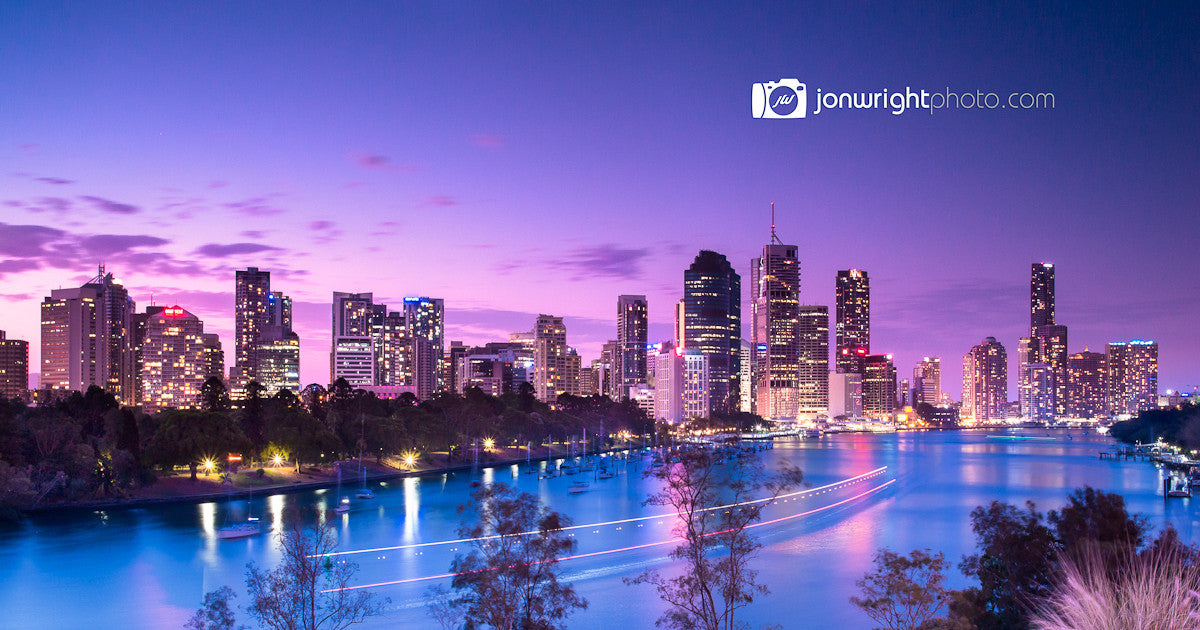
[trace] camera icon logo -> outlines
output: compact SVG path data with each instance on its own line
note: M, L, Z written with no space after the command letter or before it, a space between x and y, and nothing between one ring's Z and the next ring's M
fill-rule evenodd
M807 113L807 101L806 84L802 83L797 79L781 79L776 82L754 83L752 87L752 114L754 118L772 118L776 119L799 118L805 118Z

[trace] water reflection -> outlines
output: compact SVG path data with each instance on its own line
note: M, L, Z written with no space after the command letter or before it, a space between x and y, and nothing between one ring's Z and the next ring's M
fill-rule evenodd
M403 484L404 518L402 539L405 544L411 544L416 542L417 538L420 508L420 479L416 477L409 477L404 479Z

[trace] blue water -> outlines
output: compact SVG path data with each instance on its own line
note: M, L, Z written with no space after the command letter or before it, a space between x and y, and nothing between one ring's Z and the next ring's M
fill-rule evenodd
M753 530L764 545L757 563L760 580L773 591L744 612L753 627L776 622L787 628L869 628L871 623L847 602L877 548L941 550L955 562L975 546L968 515L974 507L996 499L1017 503L1033 499L1043 511L1061 506L1069 489L1086 484L1125 495L1131 510L1146 514L1157 527L1170 520L1186 540L1197 541L1200 523L1191 500L1164 501L1159 493L1160 473L1150 463L1101 461L1097 454L1111 444L1107 438L1053 431L1054 441L995 440L977 431L832 436L819 439L779 441L760 457L768 467L786 459L802 468L812 490L771 508L765 518L778 521ZM17 528L0 531L0 626L15 628L179 628L199 604L205 592L226 584L241 592L246 562L271 565L279 560L270 535L231 541L218 541L214 531L227 521L244 518L248 508L277 530L288 507L334 506L336 489L212 503L36 516ZM592 480L591 474L542 480L513 466L373 484L377 499L357 502L349 514L334 516L343 551L405 546L457 538L458 505L467 499L472 481L504 481L534 493L581 525L637 518L665 511L641 505L655 485L631 467L614 479ZM649 587L627 587L622 580L648 569L672 569L666 557L672 525L666 517L571 529L586 557L561 562L562 573L591 604L569 620L572 629L649 628L663 608ZM361 567L356 581L391 599L385 614L362 628L437 627L423 612L426 588L447 581L421 579L445 573L459 545L432 545L345 555ZM583 477L592 482L588 493L570 494L567 486ZM830 488L823 487L882 467L888 470ZM954 573L950 583L962 587L965 579ZM1045 430L1025 434L1045 437Z

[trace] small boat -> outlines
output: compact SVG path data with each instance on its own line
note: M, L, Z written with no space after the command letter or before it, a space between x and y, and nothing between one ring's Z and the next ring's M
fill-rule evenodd
M574 475L580 472L579 466L572 464L564 465L560 468L560 474L570 475Z
M610 479L616 476L612 471L605 469L598 473L598 479Z
M340 514L345 513L349 511L351 506L350 499L347 497L343 497L334 509L335 512Z
M237 539L260 535L262 532L260 523L256 519L223 526L217 532L218 538L225 540Z
M574 494L577 493L582 493L588 491L589 487L590 487L588 483L584 482L576 482L571 485L568 489L569 492Z
M375 497L374 493L366 486L366 472L365 468L362 468L362 487L356 492L355 497L359 499L374 499ZM360 467L361 469L361 462Z

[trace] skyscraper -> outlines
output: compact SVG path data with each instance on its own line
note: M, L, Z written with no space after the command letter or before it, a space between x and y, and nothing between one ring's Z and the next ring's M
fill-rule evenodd
M819 305L799 305L799 374L797 382L799 391L797 417L812 418L828 414L829 406L829 315L827 306Z
M413 385L417 390L417 397L423 400L444 387L442 380L444 372L444 303L442 299L423 297L407 297L403 299L407 334L413 346L412 361Z
M654 419L675 423L682 421L684 417L683 406L684 366L682 349L667 341L662 345L655 358L656 362L655 370Z
M723 413L736 410L740 399L738 378L740 373L740 327L741 289L740 278L723 254L702 249L684 275L684 351L695 351L709 357L707 382L711 390L706 398L711 407L707 413Z
M1052 406L1052 417L1066 416L1068 380L1067 373L1068 341L1067 326L1055 324L1047 324L1036 327L1033 331L1033 348L1036 352L1037 362L1049 366L1051 374L1049 398Z
M864 270L851 269L838 272L836 284L836 347L836 359L835 363L837 371L863 374L865 366L865 357L870 354L870 287L868 274Z
M133 346L133 317L135 305L123 286L101 265L97 276L78 288L53 290L41 305L42 318L41 327L42 366L39 385L44 388L84 391L91 385L100 386L126 404L135 404L136 380L134 370L136 363Z
M862 374L862 395L863 413L868 417L880 419L891 419L895 411L897 386L896 370L892 361L892 355L866 355L863 362L864 370Z
M235 275L235 360L234 373L231 378L234 383L234 389L240 391L249 380L255 378L256 350L264 331L271 321L270 296L270 271L260 271L257 267L249 267L245 270L236 270Z
M0 399L25 398L29 385L29 347L27 341L6 338L5 331L0 330Z
M1126 342L1115 342L1107 344L1106 355L1108 411L1113 416L1134 415L1157 406L1158 387L1157 382L1157 367L1158 345L1155 341L1137 340Z
M1105 414L1107 393L1106 372L1106 358L1104 353L1085 351L1068 356L1068 417L1083 419L1100 417Z
M796 245L786 245L778 238L772 225L771 242L763 246L762 257L751 260L751 344L754 349L755 363L753 367L757 413L767 419L796 418L799 409L800 343L799 318L800 267Z
M926 403L938 407L941 403L941 363L939 357L925 357L914 367L913 378L914 404Z
M203 323L193 314L176 305L164 308L150 315L146 320L145 338L142 343L142 408L150 414L168 408L194 408L198 406L198 396L207 376L209 366L204 337Z
M617 304L617 341L619 349L614 370L617 375L617 389L609 395L616 400L621 400L628 396L628 387L640 383L647 383L646 349L648 337L647 301L645 295L620 295Z
M378 355L385 341L383 332L385 321L379 321L378 335L373 335L375 328L373 321L381 310L386 316L386 305L374 305L372 293L333 292L332 299L330 384L343 377L353 386L375 386L380 373L385 370L388 363Z
M1045 263L1031 263L1030 302L1030 327L1031 331L1040 326L1055 324L1055 272L1053 264Z
M972 348L963 358L963 399L961 417L965 419L973 419L977 422L997 422L1005 419L1005 408L1007 404L1007 351L994 337L986 337L982 343Z
M566 375L568 366L566 338L566 329L562 318L551 315L539 314L535 324L534 335L534 377L533 381L535 396L544 402L554 403L559 395L567 391Z
M755 390L753 380L754 353L752 344L744 338L739 341L740 346L739 387L739 410L745 413L754 413L755 404Z

